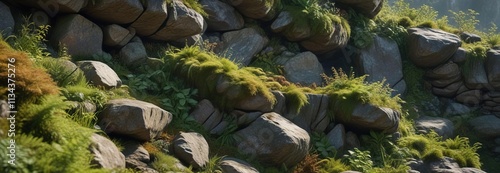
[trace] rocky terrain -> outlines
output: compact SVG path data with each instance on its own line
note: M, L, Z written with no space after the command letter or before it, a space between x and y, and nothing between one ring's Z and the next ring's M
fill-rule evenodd
M16 139L16 165L10 164L9 151L2 151L2 172L84 172L88 171L117 172L354 172L495 172L482 158L498 161L500 154L500 91L500 56L500 45L477 46L487 38L471 33L413 24L408 25L401 19L387 27L377 26L381 31L371 30L366 44L362 34L376 22L384 21L384 0L290 1L268 0L51 0L0 0L0 30L3 36L0 45L1 68L0 77L4 82L10 79L10 64L16 63L16 109L10 108L10 86L0 85L2 112L1 146L7 146L10 139ZM489 151L489 158L477 155L479 147L467 138L460 138L465 130L475 141L490 141L480 150ZM10 111L18 110L15 137L9 134ZM18 48L30 44L39 47L40 53ZM369 159L369 168L357 167L357 160ZM61 169L54 166L64 162L67 166ZM329 164L347 166L341 170ZM388 30L400 35L382 34ZM22 42L23 37L35 38ZM315 157L316 162L306 162ZM344 163L334 163L335 158Z

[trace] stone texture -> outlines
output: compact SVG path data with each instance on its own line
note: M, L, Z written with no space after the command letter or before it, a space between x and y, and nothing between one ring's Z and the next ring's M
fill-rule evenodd
M6 100L0 100L0 118L5 118L9 117L10 113L9 114L10 108L9 110L9 105Z
M433 79L439 79L444 80L452 78L455 78L456 76L460 76L461 73L460 70L459 66L457 64L450 61L434 68L431 70L426 71L425 76L426 77Z
M432 130L433 131L434 131L445 139L452 138L454 134L454 127L453 123L449 120L445 118L435 117L426 116L422 116L415 120L415 124L416 128L419 132L428 133Z
M104 137L97 134L93 134L90 139L91 143L89 147L90 152L94 155L93 156L91 163L96 165L99 167L107 169L124 168L126 167L125 157L119 150L114 143L110 140Z
M255 55L263 49L267 44L269 40L265 36L260 34L256 29L252 28L247 28L235 31L227 32L222 35L222 39L224 46L222 52L234 62L241 64L241 66L245 66L249 65Z
M444 88L448 86L453 83L459 82L459 83L463 84L462 80L462 76L460 73L454 76L450 76L450 78L444 79L440 79L432 80L431 83L432 86L437 87Z
M125 141L124 144L124 150L121 152L124 154L126 162L126 166L127 168L131 168L136 170L140 170L142 172L155 172L155 170L154 170L148 166L148 163L150 163L150 156L148 152L139 142L133 141Z
M235 158L229 157L225 157L220 161L219 165L222 171L222 172L233 173L259 173L259 171L248 163L242 160Z
M449 103L446 106L444 113L445 116L452 115L459 115L466 114L471 112L471 109L467 106L459 103L453 102Z
M145 48L142 41L139 37L134 37L130 42L120 49L119 54L119 58L118 60L125 65L129 67L137 67L142 64L148 61L148 56Z
M320 54L329 52L335 50L337 50L346 46L349 39L349 35L346 28L345 28L340 24L334 24L335 29L331 33L321 32L315 35L314 35L308 39L301 41L300 43L305 49L310 51L316 54Z
M223 119L223 115L220 111L216 109L207 119L202 125L203 125L204 129L206 129L208 131L212 130L214 128L220 123L221 123L222 119Z
M88 4L88 0L58 0L44 1L22 0L16 0L16 2L18 2L28 6L39 8L43 10L52 17L59 13L77 13L84 7Z
M3 19L1 20L0 21L0 36L4 36L2 37L5 38L13 33L15 22L9 7L2 2L0 2L0 19Z
M355 63L360 75L361 74L368 74L366 81L371 82L386 80L386 84L389 84L390 87L394 87L397 83L401 81L403 77L402 66L402 62L398 46L396 42L390 39L378 36L375 36L372 44L368 47L361 50L358 57L356 57Z
M278 91L272 91L272 92L276 99L276 103L273 108L272 111L273 112L275 112L281 115L284 115L286 110L286 98L282 92Z
M117 46L121 47L128 43L135 35L135 33L130 31L131 30L121 27L120 25L112 24L113 25L108 25L104 27L103 28L103 32L104 36L103 41L104 45L109 46Z
M159 136L160 134L172 120L172 114L153 104L136 100L122 99L110 100L105 106L105 109L98 115L98 125L107 133L124 135L142 141L148 141Z
M485 65L483 61L475 61L470 68L469 72L465 73L464 74L464 82L467 88L472 89L483 89L489 86L488 81L488 77L486 72Z
M337 124L326 136L326 137L331 145L335 147L338 150L342 150L346 145L346 134L344 126L341 124Z
M89 83L99 87L102 87L108 89L114 88L118 88L122 85L122 81L121 80L115 72L107 65L101 62L97 61L79 61L77 64L84 74Z
M284 75L289 82L297 83L303 86L309 86L315 84L319 86L323 83L322 75L324 72L322 66L319 62L316 56L311 52L303 52L291 58L285 57L280 59L284 59L284 62L277 63L283 66Z
M433 67L447 61L456 52L458 48L461 44L460 39L456 35L452 34L439 30L427 28L412 28L408 29L409 35L408 40L408 44L409 56L412 62L416 65L420 67Z
M70 14L68 15L62 16L57 19L55 24L51 30L52 30L49 40L51 41L52 45L56 47L63 46L67 49L67 53L73 56L87 57L91 57L92 55L101 53L102 51L103 33L100 27L84 17L78 14Z
M460 35L461 40L462 40L467 43L473 43L480 42L482 40L480 36L479 35L466 32L462 32Z
M359 139L355 133L350 131L346 133L346 149L360 148L361 146Z
M286 114L284 114L286 118L290 120L295 124L308 132L313 132L311 131L319 130L319 132L324 131L324 129L317 129L316 125L325 117L328 110L328 98L326 95L316 94L306 94L308 103L301 108L299 112L297 112L297 108L293 107L288 107L288 110Z
M168 15L167 6L167 1L163 0L147 0L144 5L143 3L144 8L144 12L140 15L138 19L131 24L131 27L135 28L136 31L138 35L143 36L148 36L153 34L160 29L160 28L167 19Z
M266 113L260 117L247 127L236 132L233 137L235 138L239 150L244 154L249 154L250 158L258 159L260 162L275 166L284 165L288 167L292 167L301 161L308 154L310 138L307 132L294 124L280 115L275 113Z
M458 81L458 82L453 83L449 85L444 88L434 87L432 89L432 93L437 96L446 97L452 97L456 95L461 86L463 86L463 82L462 81Z
M207 165L209 161L209 147L207 142L201 134L193 132L186 133L182 132L176 136L172 142L173 154L183 162L188 163L196 169L199 169Z
M384 0L338 0L335 2L342 4L344 4L355 9L355 10L369 18L374 18L380 11L383 5Z
M466 55L467 51L464 48L460 47L459 47L457 51L452 55L451 60L452 61L456 63L464 63L467 59Z
M472 126L475 133L483 137L491 138L495 138L500 137L500 118L497 117L493 115L486 115L478 117L477 117L468 122Z
M277 11L274 7L278 4L274 4L277 1L269 1L273 4L267 5L265 4L270 2L267 0L228 0L227 3L233 6L243 15L250 18L255 19L268 20L272 19L277 15Z
M194 120L200 124L202 124L214 113L216 109L210 101L206 99L202 99L204 100L199 101L195 108L193 110L190 114L190 116L194 118Z
M349 128L352 128L361 131L368 131L372 130L377 131L381 131L385 133L392 133L396 132L399 126L400 113L393 110L389 108L379 107L373 105L367 104L357 104L351 113L346 115L345 113L347 112L345 107L341 108L335 108L335 120Z
M308 26L298 27L292 24L294 23L293 19L289 11L283 11L278 15L277 19L275 19L271 25L271 28L274 32L283 34L289 41L301 41L308 38L312 36L312 31L310 27Z
M206 24L202 16L194 10L187 7L183 4L181 0L173 0L173 3L169 5L168 11L169 13L167 21L165 26L161 27L157 32L149 37L153 39L168 41L173 41L191 36L202 33L206 28Z
M479 105L480 102L481 104L482 92L479 90L470 90L459 94L456 96L456 100L461 103L468 105L474 105L472 106Z
M489 84L496 90L500 90L500 50L494 50L492 49L487 52L487 56L485 65L485 69L486 71Z
M208 26L208 30L217 31L226 31L242 29L244 26L244 20L242 16L231 6L227 4L220 1L210 0L200 0L199 2L203 7L204 11L210 16L206 18L206 21Z
M262 112L246 112L234 110L231 114L232 115L236 117L237 117L237 125L240 127L244 127L249 125L263 114Z
M140 0L101 0L89 3L82 11L85 15L95 19L100 20L104 22L119 24L129 24L133 22L141 15L144 10L143 6Z

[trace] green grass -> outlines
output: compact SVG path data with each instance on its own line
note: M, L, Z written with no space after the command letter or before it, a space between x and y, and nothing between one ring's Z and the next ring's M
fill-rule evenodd
M421 158L427 161L431 161L443 158L445 156L450 157L456 160L458 164L462 167L470 167L481 168L481 164L479 155L477 154L477 150L481 147L481 143L475 143L470 146L469 139L465 137L461 137L457 136L456 138L443 140L434 132L424 135L413 135L401 138L399 141L398 145L409 148L412 155L416 157Z
M341 111L343 115L350 115L355 107L358 103L371 104L377 106L390 108L401 113L402 109L401 104L405 102L398 96L391 97L391 93L392 89L382 81L371 83L365 81L366 76L355 77L353 73L349 75L345 74L342 70L333 70L334 76L330 78L326 78L327 84L325 87L319 88L319 92L326 94L330 97L330 109Z
M265 79L265 73L259 69L247 67L241 69L234 63L227 59L219 57L212 53L202 51L199 47L187 47L176 52L168 53L164 59L165 63L172 68L174 74L178 75L197 88L201 97L206 98L210 98L216 106L225 110L231 110L233 105L232 104L256 95L259 94L263 95L269 102L274 104L275 100L274 96L263 80L263 76ZM217 81L222 79L226 80L231 87L223 93L218 93L216 90ZM228 92L233 92L235 91L240 95L233 95ZM233 96L233 99L228 99L228 96Z
M321 6L317 0L291 0L283 2L284 10L290 12L293 19L293 23L291 28L305 28L309 27L312 31L313 35L319 33L330 33L334 31L334 24L341 24L347 31L348 35L350 35L350 27L346 20L341 17L337 15L335 9L328 7Z

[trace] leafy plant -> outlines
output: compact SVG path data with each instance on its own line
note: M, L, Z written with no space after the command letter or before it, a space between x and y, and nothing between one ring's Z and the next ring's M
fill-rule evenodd
M371 159L371 156L369 151L362 151L357 148L354 148L354 150L348 150L348 154L343 156L345 157L344 158L348 164L353 170L363 172L368 172L373 167L373 163Z
M11 36L7 38L12 40L12 44L13 48L19 51L26 52L30 57L34 59L39 59L44 58L50 56L44 43L47 40L45 39L47 32L48 34L49 27L48 25L44 25L36 27L34 23L23 24L21 29L17 36ZM25 21L29 21L29 19L25 17Z
M452 20L453 18L456 23L458 28L461 32L475 32L476 30L476 26L479 22L480 21L476 19L476 16L480 14L471 9L467 9L469 10L467 12L461 11L455 12L450 10L449 12L452 14Z
M330 144L330 143L326 137L323 133L313 133L312 137L312 141L314 145L314 146L313 150L317 153L320 154L321 158L333 158L336 156L337 152L336 148Z
M302 161L298 163L298 164L293 171L295 173L313 173L320 172L320 162L317 154L308 154Z

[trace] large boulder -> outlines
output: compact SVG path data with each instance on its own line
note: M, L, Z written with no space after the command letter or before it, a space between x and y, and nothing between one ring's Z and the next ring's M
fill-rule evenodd
M220 1L208 0L200 0L199 2L203 7L204 11L210 16L206 18L207 25L209 30L216 31L225 31L242 29L244 25L244 20L242 16L231 6L227 4Z
M411 28L407 30L409 34L408 40L408 44L409 56L412 62L417 66L426 68L429 67L433 67L447 61L457 50L461 43L460 39L456 35L439 30L427 28Z
M0 36L4 36L2 37L5 38L10 35L11 35L14 29L15 23L14 19L12 15L9 7L2 2L0 2L0 19L3 19L1 20L0 21Z
M192 166L196 169L199 169L204 167L208 164L209 160L209 146L206 140L201 134L193 132L187 133L182 132L176 136L172 142L172 146L173 154L182 161Z
M222 171L222 172L233 173L258 173L259 171L248 163L242 160L236 158L226 157L219 162L219 164Z
M89 147L90 152L94 155L93 156L91 163L99 167L109 169L121 168L125 168L126 164L125 157L120 151L114 143L110 140L104 137L97 134L93 134L90 139L91 143Z
M267 37L259 32L253 28L243 28L245 29L235 31L227 32L222 35L223 47L222 53L224 53L225 57L229 57L233 62L239 63L243 66L249 65L253 57L265 47L269 41Z
M135 28L138 35L143 36L148 36L153 34L157 31L159 30L162 25L167 19L168 15L167 8L167 1L163 0L147 0L149 1L144 1L144 12L140 15L138 19L131 24L131 27Z
M349 28L345 28L342 24L338 23L334 23L334 27L333 32L323 32L317 33L311 37L307 39L300 42L300 46L301 45L306 49L314 53L319 54L325 53L343 48L346 46L350 36L348 32Z
M60 17L56 20L56 24L53 26L49 40L50 40L53 46L57 47L62 46L67 49L67 53L73 56L86 57L91 57L92 55L102 53L103 33L100 27L84 17L78 14L72 14L66 15Z
M496 50L492 49L487 52L487 57L485 65L486 67L487 77L490 85L496 90L500 90L500 50Z
M434 117L426 116L422 116L415 120L415 125L417 129L420 132L424 133L428 133L432 130L445 139L452 138L454 134L454 127L453 123L449 120L445 118Z
M144 63L148 61L148 56L144 45L142 41L139 37L134 37L130 42L120 49L119 54L119 61L125 65L129 67L135 67L139 66Z
M235 138L238 148L242 153L247 154L263 163L276 166L284 165L288 167L294 166L305 158L308 153L310 140L309 134L304 130L280 115L275 113L267 113L261 116L247 127L236 132L233 137Z
M384 0L337 0L336 3L344 4L350 7L351 7L360 13L364 15L369 18L373 18L381 11L383 4Z
M369 130L377 131L381 131L385 133L392 133L396 132L399 126L400 117L401 117L400 113L392 109L388 108L375 106L370 104L363 104L359 103L354 106L352 112L348 113L349 112L346 107L335 109L335 120L336 120L346 126L360 131L371 131Z
M79 67L83 72L86 78L89 82L89 83L99 87L102 87L108 89L114 88L118 88L122 85L122 81L121 80L115 72L107 65L101 62L97 61L79 61L77 63Z
M324 73L322 66L315 55L311 52L303 52L298 54L291 58L287 57L280 58L280 60L277 60L277 63L283 66L284 75L289 82L297 83L301 85L309 86L315 84L319 86L323 83L323 79L321 75Z
M361 50L358 57L356 57L356 64L359 74L366 74L368 75L366 79L368 82L372 82L381 81L385 79L387 84L391 87L394 88L395 85L403 79L402 62L398 46L396 42L390 39L378 36L375 36L373 43L368 47Z
M52 17L59 13L77 13L83 8L87 5L89 0L58 0L44 1L22 0L16 0L16 2L18 2L28 6L39 8L43 10L49 15Z
M98 125L107 133L123 135L142 141L148 141L152 139L157 138L160 134L172 120L172 114L153 104L137 100L123 99L116 99L108 102L105 106L104 110L98 115Z
M456 77L461 75L461 72L459 67L457 64L450 61L448 62L443 64L436 67L431 70L426 71L425 76L426 77L431 79L440 80L446 80L452 78L456 78Z
M475 134L477 134L483 137L492 138L496 138L500 137L500 118L495 116L496 115L487 115L483 116L477 117L468 122L469 123L475 132Z
M184 38L202 33L206 28L206 24L201 14L185 6L181 0L174 0L169 6L168 10L169 14L166 23L166 25L161 27L156 33L150 36L150 38L158 40L170 41L174 41L179 39Z
M88 4L82 11L85 15L95 19L110 23L121 24L129 24L133 22L141 15L144 10L143 6L140 0L101 0L97 1L93 1Z
M279 1L269 0L227 0L228 3L233 6L242 14L247 17L255 19L270 20L274 18L277 14L277 10L275 7L279 5L275 3Z

